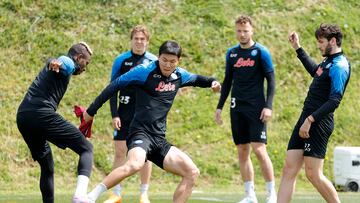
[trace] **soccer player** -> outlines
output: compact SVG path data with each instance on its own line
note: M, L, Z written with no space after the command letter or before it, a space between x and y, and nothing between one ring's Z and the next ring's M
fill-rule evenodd
M78 177L76 190L73 198L73 202L81 202L86 198L89 179L91 173L93 157L93 146L84 136L79 129L59 115L56 111L61 100L66 91L72 75L78 75L85 71L87 65L89 64L92 52L89 46L83 42L72 45L67 54L56 59L49 59L45 65L30 86L23 100L18 109L17 116L17 126L31 152L33 159L38 162L41 168L40 183L40 187L43 202L50 203L54 202L54 165L51 148L48 142L50 142L62 149L69 148L79 155L79 160L77 170Z
M131 85L137 85L136 96L136 103L135 114L129 129L130 135L126 140L128 148L128 160L121 166L112 171L109 175L88 194L89 199L94 201L104 192L124 179L140 170L148 159L161 168L167 171L183 177L173 196L173 202L178 203L185 202L191 194L196 180L199 175L199 170L189 156L176 147L171 145L165 138L166 124L166 118L179 88L186 86L211 87L215 91L220 91L220 83L213 78L190 73L183 69L177 66L179 62L181 54L181 48L177 42L173 41L166 41L160 46L159 53L159 60L153 62L148 65L140 65L119 77L106 87L90 106L84 114L85 121L90 121L104 102L110 98L114 93L120 89L125 89Z
M113 168L114 170L125 162L127 150L126 141L126 137L129 136L129 126L135 111L135 87L129 87L121 91L119 95L119 106L117 106L117 101L118 95L117 93L112 96L110 100L110 107L112 118L112 122L114 130L115 155L114 159ZM111 81L113 81L139 64L147 65L152 61L157 60L156 56L146 51L149 43L150 35L146 27L142 25L138 25L133 28L130 35L131 43L131 50L117 56L112 66ZM147 161L143 168L140 171L141 184L140 189L141 194L140 199L140 203L150 203L147 193L151 174L152 165L150 161ZM121 202L121 185L118 184L114 187L112 196L106 201L103 203L117 203Z
M272 62L271 56L267 48L252 40L253 28L251 18L247 16L241 16L235 20L235 28L236 34L239 44L229 49L226 54L226 64L225 77L223 82L223 86L215 115L215 120L218 124L222 124L221 114L222 109L232 87L230 109L232 134L234 142L237 148L241 175L244 182L246 196L240 203L257 203L254 187L254 171L250 156L251 147L260 163L262 174L266 182L266 187L268 195L266 202L271 203L276 201L276 196L274 175L272 163L268 155L266 148L267 139L266 128L266 123L270 120L272 113L272 105L275 88L275 83L274 68ZM265 99L264 92L264 77L267 81L267 93Z
M288 144L287 153L278 194L279 197L278 202L282 203L291 201L292 195L295 189L296 177L303 164L305 163L305 172L308 179L319 192L327 202L340 202L338 195L333 185L323 174L323 166L328 140L334 129L333 113L339 105L344 93L349 80L351 71L349 62L344 55L341 47L343 34L339 26L331 24L322 24L315 30L315 36L317 40L317 46L325 59L318 65L311 59L300 45L298 34L293 31L289 36L289 41L292 47L296 50L297 56L300 60L305 68L313 78L306 97L301 115L295 126Z

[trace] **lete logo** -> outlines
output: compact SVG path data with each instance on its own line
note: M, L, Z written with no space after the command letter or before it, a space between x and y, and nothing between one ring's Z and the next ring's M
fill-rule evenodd
M249 59L251 58L247 58L246 60L243 58L239 58L235 65L233 66L238 68L243 67L250 67L254 66L255 62L256 61Z
M175 91L175 84L170 83L170 81L167 85L164 81L161 81L155 89L155 91L163 92L166 91Z

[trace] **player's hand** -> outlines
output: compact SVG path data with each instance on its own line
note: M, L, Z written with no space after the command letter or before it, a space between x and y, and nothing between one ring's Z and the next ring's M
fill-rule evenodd
M292 32L291 32L288 38L289 41L292 47L296 50L301 47L299 42L299 38L297 33L294 31Z
M213 81L211 87L214 93L215 92L220 92L221 88L221 84L217 81Z
M215 120L218 125L221 125L223 122L221 116L222 109L221 111L221 109L217 109L215 113Z
M92 120L93 120L93 116L91 116L86 112L88 111L84 111L83 113L83 117L86 123Z
M272 110L268 108L263 108L263 109L262 111L259 119L264 123L268 122L271 118L272 114Z
M112 120L112 124L114 129L119 130L120 130L121 126L121 121L119 117L114 117Z
M310 137L309 132L312 122L314 122L314 118L312 116L308 116L310 117L307 117L300 128L299 132L299 136L304 139L306 139Z
M51 60L48 66L49 70L53 71L57 73L59 73L60 68L62 64L62 62L56 59L52 59L54 60Z

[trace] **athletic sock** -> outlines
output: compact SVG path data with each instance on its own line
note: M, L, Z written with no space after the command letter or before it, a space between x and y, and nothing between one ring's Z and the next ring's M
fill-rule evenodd
M94 201L96 201L99 196L106 191L107 191L107 187L102 183L98 184L88 195L88 198Z
M113 190L113 194L119 196L121 196L121 190L122 188L120 184L118 184L114 186Z
M244 181L245 191L246 195L249 196L255 196L254 183L253 181L246 181L245 183Z
M89 184L89 178L87 176L83 175L79 175L77 179L77 184L74 196L79 196L81 197L86 196L87 192L88 182Z
M141 184L140 187L140 194L142 195L147 194L147 192L149 188L149 184Z
M276 196L275 185L275 181L268 181L270 182L266 182L266 188L268 195L272 195L275 194Z

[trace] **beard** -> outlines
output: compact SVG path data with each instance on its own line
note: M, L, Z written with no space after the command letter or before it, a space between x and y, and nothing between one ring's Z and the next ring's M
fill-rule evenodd
M325 48L324 53L322 55L323 57L327 57L330 56L331 51L332 53L332 48L330 44L328 44Z
M250 43L250 39L246 39L241 41L240 39L240 44L244 46L244 45L248 45Z

